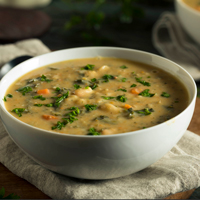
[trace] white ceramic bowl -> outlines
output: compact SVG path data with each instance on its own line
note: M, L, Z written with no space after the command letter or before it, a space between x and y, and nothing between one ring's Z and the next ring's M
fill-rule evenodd
M183 27L186 31L196 42L200 44L200 12L190 7L181 0L175 0L175 4L176 12L181 23Z
M196 96L196 86L192 78L183 68L171 61L159 56L145 52L123 48L107 47L87 47L85 48L77 48L58 51L33 58L22 63L17 66L4 76L0 83L0 113L4 126L12 139L27 155L43 166L53 171L69 176L86 179L108 179L128 175L143 169L154 163L164 155L177 143L184 133L188 126L192 117L194 109ZM36 128L22 122L11 115L5 108L3 98L6 93L7 88L18 78L30 71L39 67L53 63L70 59L93 57L97 56L110 57L115 57L137 61L152 65L162 69L174 75L183 82L187 89L189 94L190 102L187 108L179 115L163 123L150 128L137 131L120 134L105 136L82 136L61 134Z

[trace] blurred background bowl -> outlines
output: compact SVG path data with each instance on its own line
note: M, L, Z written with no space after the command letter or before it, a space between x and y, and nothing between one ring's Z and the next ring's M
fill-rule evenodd
M199 44L200 44L200 11L198 11L189 6L181 0L175 0L175 6L177 15L182 25L185 30L192 38L193 39ZM189 0L191 1L193 0Z

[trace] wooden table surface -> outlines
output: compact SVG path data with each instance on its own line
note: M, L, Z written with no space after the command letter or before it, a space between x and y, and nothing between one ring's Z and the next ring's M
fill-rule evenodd
M18 177L12 173L5 167L0 163L0 190L2 186L3 187L4 187L6 191L6 195L13 193L21 197L21 199L50 199L50 197L49 197L39 190L34 186L25 180L21 178ZM200 135L200 98L197 98L195 110L192 120L188 129L193 132L199 135ZM195 189L187 191L168 196L166 199L185 199L189 198L192 193L193 193Z

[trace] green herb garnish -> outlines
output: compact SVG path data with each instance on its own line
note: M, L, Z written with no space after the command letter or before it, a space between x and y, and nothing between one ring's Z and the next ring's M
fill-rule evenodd
M97 80L98 79L95 78L91 79L91 82L96 82Z
M125 89L121 89L121 88L116 91L120 91L127 92L127 90Z
M129 87L136 87L138 85L135 84L133 84Z
M81 88L81 86L77 84L74 84L74 88L77 89Z
M122 82L126 82L127 80L127 78L122 78L121 80Z
M48 103L50 104L45 104L46 107L53 107L55 105L52 103Z
M52 130L57 129L61 130L62 128L63 126L64 128L66 124L67 123L58 121L56 125L52 127Z
M149 115L153 112L155 111L151 108L152 109L146 108L145 109L139 110L135 110L134 112L138 114L145 115Z
M45 75L42 75L40 78L41 81L50 82L53 80L47 79Z
M87 66L80 68L83 70L93 70L95 65L89 64L85 65Z
M107 100L114 99L116 97L111 97L107 96L109 97L104 96L100 96L104 99Z
M129 68L124 65L123 65L119 67L123 69Z
M106 75L108 74L104 75L102 78L105 80L102 82L109 82L109 80L112 80L116 78L112 75Z
M145 86L151 86L151 84L150 83L143 80L140 80L143 78L139 78L135 77L136 81L144 85Z
M95 109L97 109L97 105L91 104L86 104L85 107L87 111L97 110Z
M20 117L22 116L22 113L27 109L23 108L16 108L11 111L14 112Z
M34 106L40 107L44 104L34 104Z
M145 90L138 94L145 97L152 97L156 94L150 93L149 94L149 89L145 89Z
M32 88L28 86L24 86L26 87L23 87L16 90L22 93L22 95L26 95L25 94L30 92L31 90L32 92Z
M170 94L169 94L165 92L164 92L160 95L167 98L170 97Z
M100 135L100 133L95 130L97 129L93 128L90 128L89 131L90 132L86 135L92 135L97 136L95 135Z
M61 102L66 98L68 97L69 93L69 91L66 91L68 92L59 97L51 97L57 100L55 102L54 105L53 103L54 107L59 107Z
M14 96L10 94L6 94L8 95L4 96L3 100L6 102L7 100L7 98L12 98Z
M89 87L93 90L98 87L98 84L94 83L92 83Z
M47 99L45 98L41 95L37 95L39 96L34 96L33 99L39 99L43 101Z
M120 95L116 97L116 100L123 102L126 102L127 98L123 95Z

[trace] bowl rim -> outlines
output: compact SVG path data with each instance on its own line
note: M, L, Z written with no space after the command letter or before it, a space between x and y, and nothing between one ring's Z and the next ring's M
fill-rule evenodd
M180 113L174 117L161 123L145 129L141 129L139 130L122 133L115 134L111 135L101 135L97 137L95 137L92 135L76 135L64 133L54 132L56 131L47 130L33 126L30 125L18 119L11 114L5 107L5 103L2 98L0 103L0 107L4 112L5 113L15 121L20 124L29 128L34 129L43 133L44 134L51 134L56 135L62 137L83 138L105 138L121 137L131 135L141 134L147 130L157 129L158 128L164 124L173 122L182 115L190 109L196 99L197 94L197 90L195 82L191 75L182 67L178 64L164 57L151 53L148 52L135 49L119 47L105 46L91 46L87 47L81 47L69 48L55 51L34 57L27 60L19 64L14 68L9 71L2 79L2 80L9 76L9 72L17 67L23 63L29 62L29 60L37 59L46 55L57 53L68 50L91 49L100 49L130 51L148 55L156 57L164 60L175 65L186 73L191 80L193 84L194 90L194 94L195 95L191 96L191 100L186 108ZM33 69L21 75L20 76L19 78L29 72L33 71ZM6 88L8 89L12 83L13 83L18 79L16 79ZM2 86L1 85L3 81L0 81L0 87ZM35 69L42 67L41 65L40 67L36 67ZM1 105L4 104L4 106ZM1 116L0 117L2 120Z
M198 11L188 5L182 0L176 0L176 2L177 2L186 9L193 13L194 14L198 16L200 16L200 11Z

